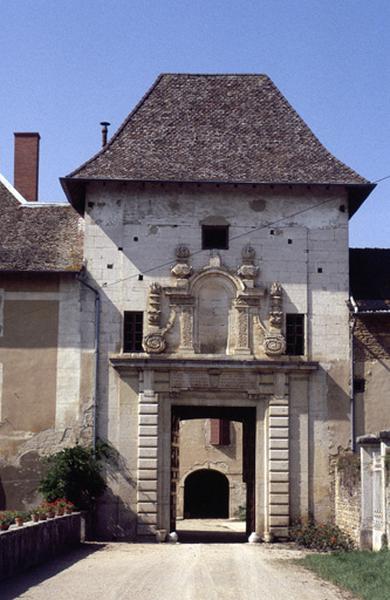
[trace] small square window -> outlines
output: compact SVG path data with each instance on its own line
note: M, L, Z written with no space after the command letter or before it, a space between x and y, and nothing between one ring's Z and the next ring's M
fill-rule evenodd
M202 249L228 249L229 245L229 225L202 225Z
M286 314L286 355L304 355L304 314Z
M125 311L124 314L123 339L123 352L143 352L142 342L143 338L143 312L135 311Z

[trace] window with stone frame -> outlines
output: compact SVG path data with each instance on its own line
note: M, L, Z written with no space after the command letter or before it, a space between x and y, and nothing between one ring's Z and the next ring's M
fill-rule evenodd
M143 311L125 311L123 321L123 352L128 353L133 352L135 353L144 351L142 346L143 334Z
M286 314L286 355L299 356L304 355L304 314L294 313L292 314Z

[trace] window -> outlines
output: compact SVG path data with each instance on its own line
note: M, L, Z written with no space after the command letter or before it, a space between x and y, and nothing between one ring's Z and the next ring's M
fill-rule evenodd
M228 249L229 236L228 231L229 225L202 225L202 249Z
M123 343L123 352L143 352L142 342L143 336L143 312L129 311L125 311L124 314Z
M354 381L354 389L355 393L364 393L365 389L365 379L361 378L355 378Z
M226 419L210 419L210 444L215 445L221 445L225 446L230 444L230 421Z
M286 314L286 355L304 355L304 314Z

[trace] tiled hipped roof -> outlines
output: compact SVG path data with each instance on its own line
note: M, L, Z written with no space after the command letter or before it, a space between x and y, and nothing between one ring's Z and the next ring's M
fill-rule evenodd
M68 176L75 178L105 178L134 180L247 182L256 183L316 183L369 184L366 180L333 156L319 141L268 77L264 75L208 75L166 74L160 76L152 87L106 146L96 155Z
M57 205L36 205L32 206L28 203L21 203L11 192L9 188L0 181L0 208L1 212L0 227L0 271L55 272L76 272L81 270L83 258L83 241L82 220L71 206Z

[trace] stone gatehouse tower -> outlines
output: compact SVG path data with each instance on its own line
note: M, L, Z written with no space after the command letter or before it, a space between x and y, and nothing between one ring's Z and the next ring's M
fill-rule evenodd
M180 500L180 423L198 419L239 423L243 490L246 499L248 533L255 531L264 539L287 537L290 521L311 515L325 520L331 512L331 456L350 445L350 370L348 240L348 221L374 186L335 158L326 150L266 75L161 75L120 128L98 154L61 181L71 205L78 213L83 232L83 270L72 282L78 332L65 341L79 357L74 362L81 375L78 381L80 415L88 411L96 416L95 425L89 420L90 434L109 440L118 452L118 464L107 471L109 490L100 505L100 531L104 536L153 536L158 529L173 530ZM63 393L61 407L64 425L74 405L67 406Z

